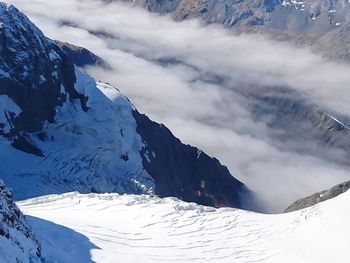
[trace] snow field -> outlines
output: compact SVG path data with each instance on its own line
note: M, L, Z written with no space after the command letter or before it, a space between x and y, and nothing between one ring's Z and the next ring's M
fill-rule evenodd
M85 195L74 193L41 197L20 202L18 204L22 211L29 216L29 220L42 243L43 254L49 259L53 257L55 262L224 262L345 262L348 255L347 251L350 240L350 228L348 224L350 217L349 203L350 192L310 208L287 214L267 215L229 208L216 209L183 202L173 198L162 199L145 195L91 194Z

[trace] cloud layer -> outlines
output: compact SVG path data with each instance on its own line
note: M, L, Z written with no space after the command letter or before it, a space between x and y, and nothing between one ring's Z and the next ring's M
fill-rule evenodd
M335 149L331 154L332 158L325 158L316 153L320 151L319 146L309 142L308 148L313 149L306 153L301 146L291 139L276 144L276 132L263 123L255 120L249 107L252 103L244 94L252 88L283 86L293 87L314 101L334 111L350 116L350 109L350 66L328 62L304 49L296 48L286 43L277 43L259 36L234 36L228 31L216 26L202 26L195 20L178 23L173 22L169 17L162 17L148 13L142 10L115 3L108 4L95 0L36 0L30 1L14 0L9 2L14 4L28 15L49 37L85 47L102 57L114 68L110 71L93 68L88 69L98 79L114 84L131 99L137 108L155 120L164 123L184 142L197 146L227 165L234 176L244 182L254 193L254 198L246 201L256 210L267 212L280 212L298 198L318 191L350 178L347 165L342 164L346 156L343 151Z

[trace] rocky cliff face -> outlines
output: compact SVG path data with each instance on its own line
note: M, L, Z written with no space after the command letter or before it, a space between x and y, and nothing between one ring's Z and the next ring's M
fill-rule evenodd
M92 60L87 63L94 64L97 58L90 52L64 44L59 45L47 38L25 16L12 6L0 4L1 39L0 44L0 93L0 157L2 161L0 165L1 176L7 185L13 189L15 198L20 199L47 194L77 191L85 193L94 192L110 192L139 194L144 193L165 196L174 196L208 205L240 207L239 192L245 189L241 183L231 176L227 169L216 160L202 153L198 149L184 145L163 126L152 122L146 117L137 113L131 102L112 86L96 81L88 75L75 68L71 58L77 66L87 53Z
M2 99L14 103L20 108L20 112L17 113L9 111L4 112L5 118L0 119L0 134L6 137L13 139L12 145L21 150L39 155L42 155L41 151L31 144L26 135L29 132L38 132L42 129L44 122L53 123L55 115L55 110L57 106L62 106L67 99L76 99L80 100L82 109L87 110L86 102L87 98L80 94L73 88L76 81L73 64L62 50L50 40L45 37L40 30L33 25L28 19L14 7L0 3L0 95ZM9 126L6 130L3 128Z
M41 255L41 248L39 243L34 235L25 218L13 201L12 195L5 187L5 186L0 179L0 262L36 263L42 262Z
M247 191L241 182L233 178L226 167L222 166L218 160L212 158L197 148L182 144L165 126L152 121L146 116L134 111L133 114L137 124L137 130L143 139L145 145L142 150L143 164L147 172L152 175L155 181L155 193L161 197L176 196L185 201L194 201L200 204L215 206L240 206L240 192ZM232 189L239 189L239 191L232 191Z
M300 210L305 208L310 207L324 201L328 200L337 196L349 190L350 188L350 181L336 185L330 189L319 192L307 197L303 198L300 199L295 202L284 211L285 213Z

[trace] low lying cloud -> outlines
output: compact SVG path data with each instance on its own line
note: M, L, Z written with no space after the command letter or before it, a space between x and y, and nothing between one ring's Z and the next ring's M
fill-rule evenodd
M349 179L348 166L344 161L347 157L346 153L339 149L328 149L328 158L319 153L325 149L311 141L298 141L292 138L277 139L278 130L270 128L262 121L257 121L251 113L252 98L246 96L249 91L265 87L276 87L287 86L292 87L319 104L333 111L348 115L350 111L350 66L327 61L305 49L296 48L286 43L273 42L261 36L247 35L235 36L218 26L203 26L195 20L178 23L172 21L169 17L150 14L142 10L115 3L106 4L97 0L38 0L28 1L14 0L9 1L27 14L49 37L85 47L102 57L112 66L113 70L106 70L95 68L88 69L97 79L114 84L129 97L138 109L157 121L164 123L184 142L197 146L227 165L233 176L244 182L254 193L254 199L245 200L256 210L267 212L280 212L297 199Z

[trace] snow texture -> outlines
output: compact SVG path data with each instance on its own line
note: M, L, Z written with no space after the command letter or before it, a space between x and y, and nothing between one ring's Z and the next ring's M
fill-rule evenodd
M17 203L26 215L30 215L30 222L42 241L43 253L47 258L55 258L56 262L200 262L274 262L278 263L319 262L346 262L348 257L348 245L350 241L350 231L348 224L350 217L348 206L350 199L350 191L340 196L304 210L280 215L266 215L229 208L216 209L183 202L173 198L162 199L145 195L140 196L109 194L95 194L83 195L76 193L46 196Z

